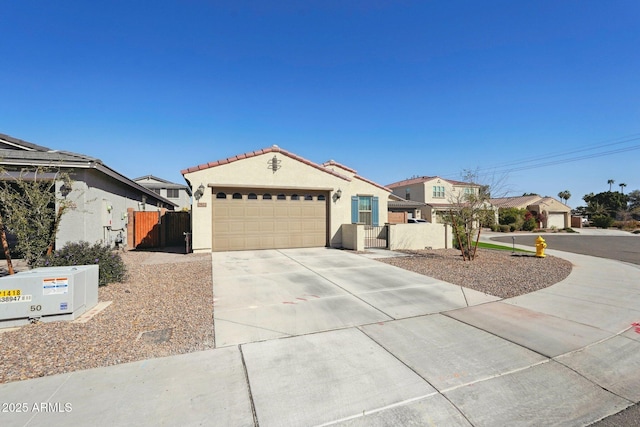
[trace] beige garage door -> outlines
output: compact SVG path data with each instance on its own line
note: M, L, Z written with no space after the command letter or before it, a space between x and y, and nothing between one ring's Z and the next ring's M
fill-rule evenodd
M327 193L319 191L268 190L213 189L213 251L311 247L327 246Z

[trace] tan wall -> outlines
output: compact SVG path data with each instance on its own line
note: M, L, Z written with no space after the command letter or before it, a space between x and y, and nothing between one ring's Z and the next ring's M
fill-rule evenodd
M421 249L430 248L434 249L451 248L452 242L451 229L444 224L424 223L422 224L393 224L389 226L389 249L393 250L410 249Z
M387 203L389 192L358 179L346 180L279 153L272 152L209 168L184 174L185 178L191 183L194 192L201 183L207 188L199 202L194 201L192 210L193 232L193 252L204 252L212 250L212 187L234 187L306 189L327 190L329 197L328 225L330 246L337 247L342 246L341 225L351 223L351 195L364 195L377 196L379 200L379 224L388 222ZM275 172L268 167L275 153L281 167ZM339 188L342 192L341 198L334 201L334 195Z
M359 251L364 251L365 247L365 236L364 225L350 224L343 224L341 227L342 243L342 247L346 249L354 250Z

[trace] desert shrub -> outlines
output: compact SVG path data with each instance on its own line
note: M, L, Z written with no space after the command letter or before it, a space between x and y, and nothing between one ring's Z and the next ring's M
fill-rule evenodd
M499 228L500 226L500 231L503 232L507 232L511 231L511 230L509 225L500 225Z
M527 211L526 209L512 208L499 208L499 224L520 224L524 221Z
M538 224L536 218L530 215L524 222L522 226L522 230L527 231L532 231L537 228Z
M520 228L518 224L512 223L513 224L509 224L509 227L511 232L518 231Z
M113 250L110 246L99 243L91 244L85 241L73 243L68 243L59 250L54 251L52 255L41 261L39 266L63 266L88 265L99 264L99 285L103 286L109 283L122 282L126 279L126 266L119 253Z
M612 226L622 230L633 230L637 228L640 228L640 221L632 220L624 220L622 221L615 221Z
M615 219L609 216L605 215L596 215L592 217L592 221L594 226L600 228L608 228L612 226L615 221Z

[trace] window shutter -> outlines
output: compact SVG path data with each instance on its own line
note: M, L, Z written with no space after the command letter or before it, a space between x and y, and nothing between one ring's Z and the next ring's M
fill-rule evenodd
M374 226L378 226L379 218L378 197L373 196L372 201L372 225Z
M352 196L351 199L351 222L354 223L358 223L359 217L359 210L358 212L359 204L358 206L359 200L357 196Z

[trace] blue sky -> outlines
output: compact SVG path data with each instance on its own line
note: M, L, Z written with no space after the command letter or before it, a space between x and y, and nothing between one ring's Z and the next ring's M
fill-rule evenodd
M183 184L181 169L276 144L317 163L332 159L358 170L359 174L384 185L416 175L436 175L459 180L464 170L477 171L481 182L495 185L499 194L520 195L525 192L556 196L559 191L570 190L569 206L581 206L583 194L609 190L608 179L626 183L625 192L640 188L640 11L639 1L384 1L211 1L74 1L0 0L0 59L0 132L47 147L94 156L130 178L151 174Z

